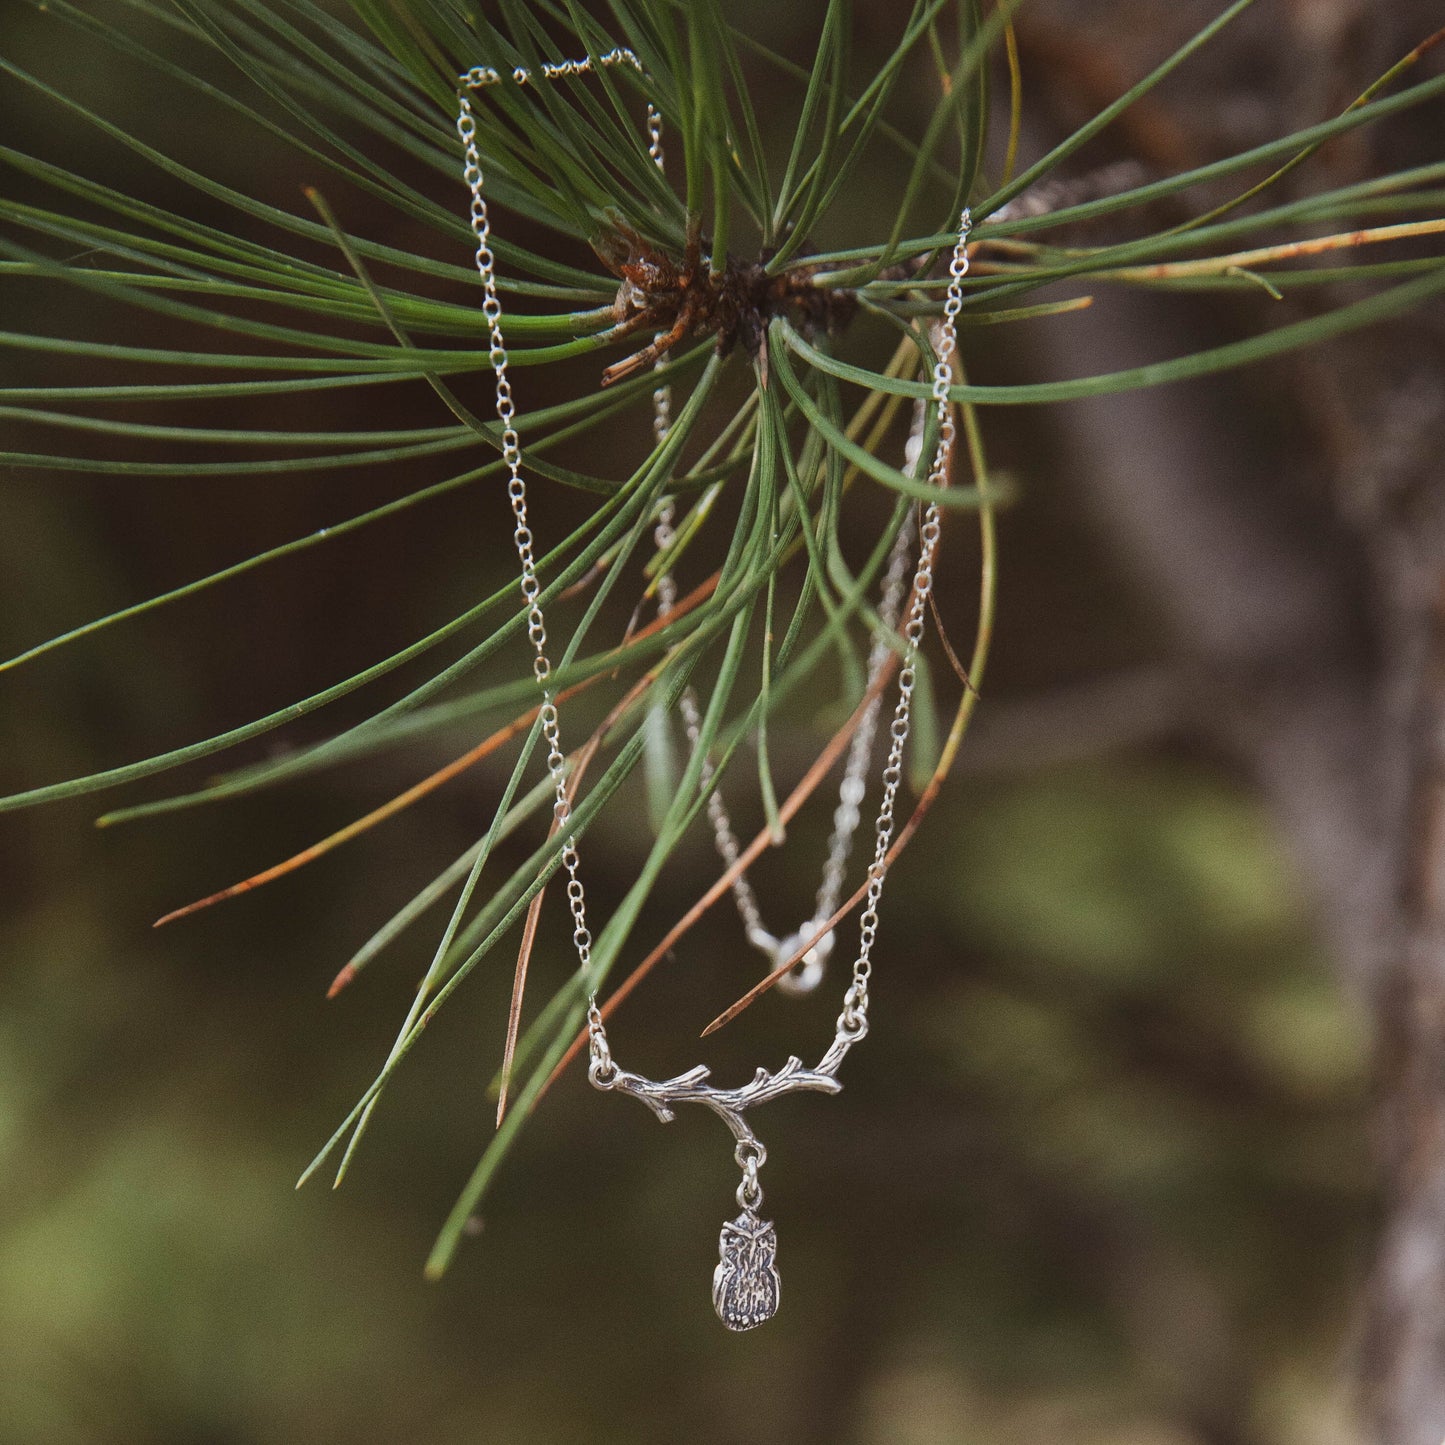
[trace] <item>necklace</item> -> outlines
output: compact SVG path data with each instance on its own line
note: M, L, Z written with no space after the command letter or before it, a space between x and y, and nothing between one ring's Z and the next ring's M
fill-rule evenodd
M704 1064L660 1082L623 1070L615 1061L594 989L588 999L589 1080L596 1089L633 1095L668 1123L678 1103L697 1103L718 1115L734 1137L734 1158L743 1176L735 1194L740 1214L723 1225L712 1291L715 1309L727 1328L742 1331L762 1323L776 1312L780 1295L775 1226L759 1215L763 1195L758 1176L768 1153L747 1122L746 1112L761 1103L799 1090L838 1094L837 1071L850 1049L867 1034L872 964L904 751L910 728L917 655L923 637L941 523L940 504L929 502L918 530L919 549L902 628L903 648L863 910L857 952L831 1044L813 1069L793 1055L775 1073L759 1068L749 1084L730 1090L712 1086ZM537 573L516 415L509 379L488 211L469 92L502 82L501 73L479 65L461 76L457 128L464 152L463 179L470 193L470 224L476 243L474 259L481 280L509 500L535 678L542 696L539 718L554 795L554 822L564 841L560 853L581 976L591 975L591 943L577 842L569 828L571 809ZM935 330L931 391L938 437L927 485L940 490L948 484L955 434L949 395L971 220L967 207L961 213L942 319ZM628 65L644 73L634 53L619 47L600 56L541 66L542 79L586 74L596 66ZM648 103L649 154L661 164L661 117ZM519 66L509 76L518 86L534 82L533 73ZM852 789L860 804L864 759ZM655 425L666 425L661 409Z
M823 978L836 938L827 923L837 908L854 837L861 820L860 808L882 701L878 684L892 651L886 638L896 631L906 567L913 540L914 518L910 511L899 529L884 576L878 614L880 626L869 653L866 692L871 696L851 740L839 792L821 880L810 920L791 934L776 936L767 928L746 871L736 871L729 887L748 942L768 959L770 974L779 971L807 940L813 940L797 961L775 984L785 994L804 995L813 991ZM741 850L720 787L714 787L705 803L716 851L730 872L736 869ZM652 430L657 445L665 444L671 428L671 389L666 384L654 389ZM699 743L701 720L695 692L690 685L681 692L678 705L686 738L695 751ZM905 475L914 476L921 451L926 413L922 401L916 404L905 453ZM662 117L650 106L647 119L649 157L660 172L665 173ZM659 556L674 542L674 505L669 497L660 511L652 538ZM677 587L669 569L658 578L658 619L665 620L673 612ZM699 764L704 787L713 773L707 758ZM660 356L653 369L664 365Z
M880 627L870 649L867 668L868 692L872 694L852 737L840 785L824 867L811 919L794 932L779 938L767 929L746 872L738 872L729 887L748 942L769 960L769 972L779 970L809 938L814 940L795 965L777 979L776 987L785 994L802 995L812 992L822 980L836 937L827 925L837 908L854 837L861 820L860 806L883 699L877 685L892 652L887 636L895 632L902 603L905 572L913 543L914 519L910 511L895 538L881 590L878 612ZM736 868L741 850L720 788L715 787L708 797L706 808L716 851L729 870ZM699 743L701 718L694 690L689 686L680 694L678 706L686 738L695 751ZM925 413L921 403L915 410L905 458L905 473L912 477L920 454ZM670 397L665 387L654 391L654 433L659 444L665 441L669 430ZM673 505L670 498L660 512L653 541L660 554L673 542ZM666 620L675 604L677 586L667 571L658 580L658 617ZM713 771L706 757L701 762L701 779L705 787Z

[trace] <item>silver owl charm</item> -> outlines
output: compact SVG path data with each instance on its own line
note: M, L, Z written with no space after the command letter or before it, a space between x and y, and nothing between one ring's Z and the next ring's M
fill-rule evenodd
M772 1317L778 1309L781 1283L776 1264L777 1237L773 1224L745 1208L735 1220L723 1224L720 1237L720 1261L715 1270L713 1281L713 1299L717 1315L729 1329L740 1332L753 1328Z

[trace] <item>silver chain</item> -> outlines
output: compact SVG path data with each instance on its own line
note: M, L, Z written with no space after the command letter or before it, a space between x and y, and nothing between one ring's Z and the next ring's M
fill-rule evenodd
M519 66L508 75L480 65L462 75L457 129L464 151L463 179L471 194L470 225L476 240L475 262L484 290L482 310L487 324L507 482L534 673L543 697L539 714L554 793L554 829L565 837L562 853L580 973L590 970L591 948L576 840L570 830L571 811L534 550L498 292L475 121L467 92L510 80L520 85L535 82L533 73ZM941 506L934 500L924 511L910 598L903 627L903 650L871 860L857 955L833 1042L823 1063L798 1086L835 1091L834 1072L849 1047L866 1033L869 982L905 747L909 735L918 651L923 637L941 525ZM587 1003L592 1083L657 1095L654 1107L665 1118L663 1099L687 1096L726 1116L738 1137L747 1209L761 1202L756 1170L765 1156L742 1120L741 1109L761 1095L776 1096L795 1060L776 1076L760 1075L746 1091L717 1091L702 1085L699 1071L659 1085L621 1072L612 1059L602 1015L593 992ZM942 318L934 330L935 363L931 387L938 437L927 485L940 490L948 484L955 439L949 392L971 224L970 211L962 209ZM859 741L869 714L865 714L851 747L820 897L820 923L837 907L821 910L825 889L836 900L862 794L861 765L852 783L855 755L865 760L872 740ZM542 65L541 77L548 80L586 74L596 66L626 64L643 71L634 53L619 46L605 55ZM907 543L894 545L879 615L898 615ZM709 808L720 852L737 854L737 842L716 790L717 809ZM654 392L654 430L661 443L670 425L670 397L662 386ZM662 165L662 120L651 103L647 110L649 156ZM673 515L670 503L659 514L654 538L660 548L671 540ZM675 585L665 574L658 585L660 615L675 607ZM682 709L690 739L695 745L699 723L695 698ZM880 635L870 653L870 676L890 645ZM908 459L912 472L922 440Z
M765 925L755 893L745 871L738 871L729 888L749 942L778 966L836 912L854 837L861 820L860 810L881 704L881 695L871 698L852 738L833 816L833 827L812 918L793 934L776 937ZM901 605L904 577L913 537L913 515L907 514L893 545L882 589L879 611L881 628L870 649L866 674L871 691L892 652L887 636L895 630ZM781 992L801 995L811 992L821 982L836 939L832 929L817 939L798 964L777 982ZM720 789L713 789L705 806L716 850L729 872L736 867L742 850ZM699 747L701 715L695 691L690 685L678 698L685 736L694 751ZM667 385L654 389L652 430L658 447L666 441L671 428L671 393ZM921 400L916 406L905 453L905 474L914 477L921 452L925 411ZM659 556L674 542L675 505L669 497L659 512L652 539ZM665 171L661 114L648 106L648 154L660 171ZM667 620L676 604L676 583L669 569L657 579L658 619ZM699 769L705 787L714 771L706 756ZM665 364L659 357L654 371Z
M622 64L629 65L641 74L645 72L636 54L628 48L619 46L597 57L587 56L577 60L568 59L541 64L539 74L541 79L556 80L592 73L596 67L610 67ZM520 65L508 72L500 72L492 67L479 65L471 68L460 77L460 84L463 90L476 90L500 84L508 80L518 85L534 84L539 75ZM649 118L656 114L649 105Z
M730 888L749 943L767 956L775 968L792 955L803 941L815 935L837 909L866 790L865 776L871 757L882 702L879 694L869 701L851 740L834 812L826 859L811 918L796 931L778 938L766 926L747 873L739 872ZM879 611L880 628L869 651L867 670L868 688L872 690L893 651L888 638L896 627L903 598L904 581L913 538L913 516L908 513L895 539L881 592ZM832 929L818 937L797 965L778 981L779 990L793 994L808 994L820 983L836 939ZM717 852L729 870L735 867L742 851L720 790L713 789L706 806ZM701 719L695 693L688 687L678 700L686 737L695 750L699 742ZM676 593L671 576L666 574L658 580L658 616L664 619L672 610ZM660 551L673 541L671 503L661 512L653 538ZM907 472L910 476L921 446L922 403L915 410L915 428L910 438ZM704 785L712 776L711 763L705 758L700 766Z
M868 988L879 919L878 910L888 866L887 854L894 830L895 800L901 780L903 752L910 728L912 698L916 682L916 659L925 628L927 608L933 585L933 565L941 528L941 503L932 500L927 506L920 529L920 549L904 631L904 655L898 677L898 695L890 728L890 744L883 774L883 793L876 821L874 857L868 868L868 886L860 922L860 944L839 1025L840 1030L865 1017L869 1001ZM966 207L961 211L959 233L950 264L950 278L941 321L934 329L935 362L930 393L935 406L938 441L927 484L935 490L947 487L956 435L948 392L953 380L952 359L957 347L957 320L962 304L962 282L969 269L967 242L971 227L971 211Z
M737 863L740 850L720 789L711 792L706 807L718 851L729 868ZM731 892L749 939L771 938L764 926L755 895L745 873L740 873L733 883ZM653 433L657 446L665 444L671 429L671 389L664 384L653 391ZM694 688L687 686L678 699L686 738L695 751L700 738L701 716ZM674 541L675 506L669 497L659 512L653 534L654 547L660 556ZM676 606L676 582L668 569L657 580L657 616L665 622ZM649 155L659 170L665 170L661 116L650 107L648 115ZM700 765L701 783L705 786L712 779L713 767L705 756ZM661 357L654 364L655 372L665 364Z

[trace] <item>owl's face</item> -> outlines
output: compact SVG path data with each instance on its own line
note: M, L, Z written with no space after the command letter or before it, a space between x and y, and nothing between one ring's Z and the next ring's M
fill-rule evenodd
M716 1312L728 1328L737 1331L751 1329L772 1316L777 1310L780 1299L780 1277L775 1265L777 1241L773 1224L745 1211L738 1218L723 1225L720 1236L720 1261L714 1273L713 1295Z

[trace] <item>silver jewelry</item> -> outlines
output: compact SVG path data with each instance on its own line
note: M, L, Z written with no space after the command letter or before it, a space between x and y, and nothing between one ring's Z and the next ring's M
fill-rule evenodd
M699 1103L721 1117L735 1139L735 1159L743 1175L736 1194L740 1215L723 1226L713 1286L714 1306L727 1328L746 1331L772 1316L781 1298L774 1225L759 1216L763 1195L758 1176L767 1152L746 1120L747 1109L797 1091L840 1092L836 1072L852 1046L867 1034L872 962L904 749L909 736L917 654L923 636L941 522L940 504L930 502L919 529L919 551L903 626L903 653L893 714L856 957L831 1044L816 1067L808 1070L795 1055L773 1074L760 1068L749 1084L733 1090L714 1088L704 1065L662 1082L629 1073L616 1065L595 992L588 999L589 1079L600 1090L633 1094L666 1123L679 1103ZM471 196L470 225L476 240L475 261L482 284L507 480L534 673L543 698L539 714L555 798L553 810L557 831L565 839L561 853L580 973L590 971L591 947L577 845L569 829L570 808L534 550L507 359L476 131L468 91L499 83L503 75L480 65L462 75L457 126L464 153L463 177ZM935 329L932 385L938 440L927 480L935 490L947 486L956 434L948 395L972 218L966 207L961 214L942 320ZM582 74L599 65L629 64L642 71L635 54L620 47L599 57L542 66L543 79ZM661 118L649 103L648 124L653 159L661 164ZM509 76L517 85L532 82L533 75L520 67ZM666 413L659 408L657 425L666 426Z
M769 960L769 973L782 966L810 938L817 940L776 985L782 993L808 995L821 982L836 939L832 930L822 931L838 906L853 839L861 820L860 808L883 699L876 693L867 705L850 742L845 768L840 782L827 855L811 918L793 933L778 938L766 927L754 892L745 872L738 872L730 887L748 942ZM879 610L880 629L869 652L867 675L870 691L877 682L893 651L887 638L895 630L902 602L904 578L913 540L913 515L909 512L895 539L882 589ZM706 806L717 852L729 869L736 866L741 850L720 790L713 789ZM694 691L689 686L678 699L687 741L696 749L700 733L700 715ZM653 537L660 551L672 541L672 510L670 502L661 514ZM659 617L667 617L675 600L675 586L666 574L658 582ZM922 407L916 410L915 435L921 443ZM711 776L711 765L704 758L701 776L705 784Z
M768 959L769 973L779 968L810 938L817 940L775 986L782 992L797 996L810 994L821 982L836 939L833 930L824 928L837 908L866 789L864 780L871 758L882 701L877 692L867 705L852 737L840 785L826 859L812 917L793 933L778 938L765 926L755 894L744 870L737 873L729 887L748 942ZM893 651L887 637L895 631L902 603L904 579L913 541L914 519L910 511L896 536L882 586L878 616L881 626L871 645L867 670L868 688L872 692ZM736 866L741 852L720 788L715 788L705 804L716 851L730 871ZM679 697L679 709L688 743L697 750L702 720L695 693L689 685ZM905 474L913 476L920 453L926 412L921 401L916 407L905 456ZM666 440L670 427L670 396L666 387L655 390L653 430L659 445ZM653 541L660 554L673 542L674 507L670 498L659 513ZM659 619L669 616L676 601L676 585L670 573L664 573L657 581ZM704 785L713 772L706 757L700 766ZM660 146L654 157L661 168Z
M854 836L861 820L860 811L882 700L875 692L852 737L840 786L824 867L811 918L793 933L776 937L767 927L745 869L737 871L729 887L748 942L765 956L769 973L776 971L810 938L815 940L795 965L776 982L781 993L797 996L809 994L821 983L836 940L833 930L824 928L837 909ZM880 629L870 649L867 671L868 691L872 692L892 652L887 637L895 631L901 606L904 575L913 541L914 517L910 511L898 532L882 585L879 612ZM716 851L730 872L736 867L741 850L720 788L714 788L705 804ZM701 716L694 689L689 685L679 696L679 709L686 738L695 752L700 740ZM916 405L905 453L905 475L914 476L921 452L926 411L921 401ZM652 428L657 445L664 444L671 425L671 389L664 385L655 389ZM674 542L674 503L668 497L659 513L652 538L659 555ZM649 156L660 171L665 171L661 115L648 107ZM657 579L658 616L665 621L676 603L676 584L669 570ZM700 765L703 785L711 780L712 766L705 757Z

